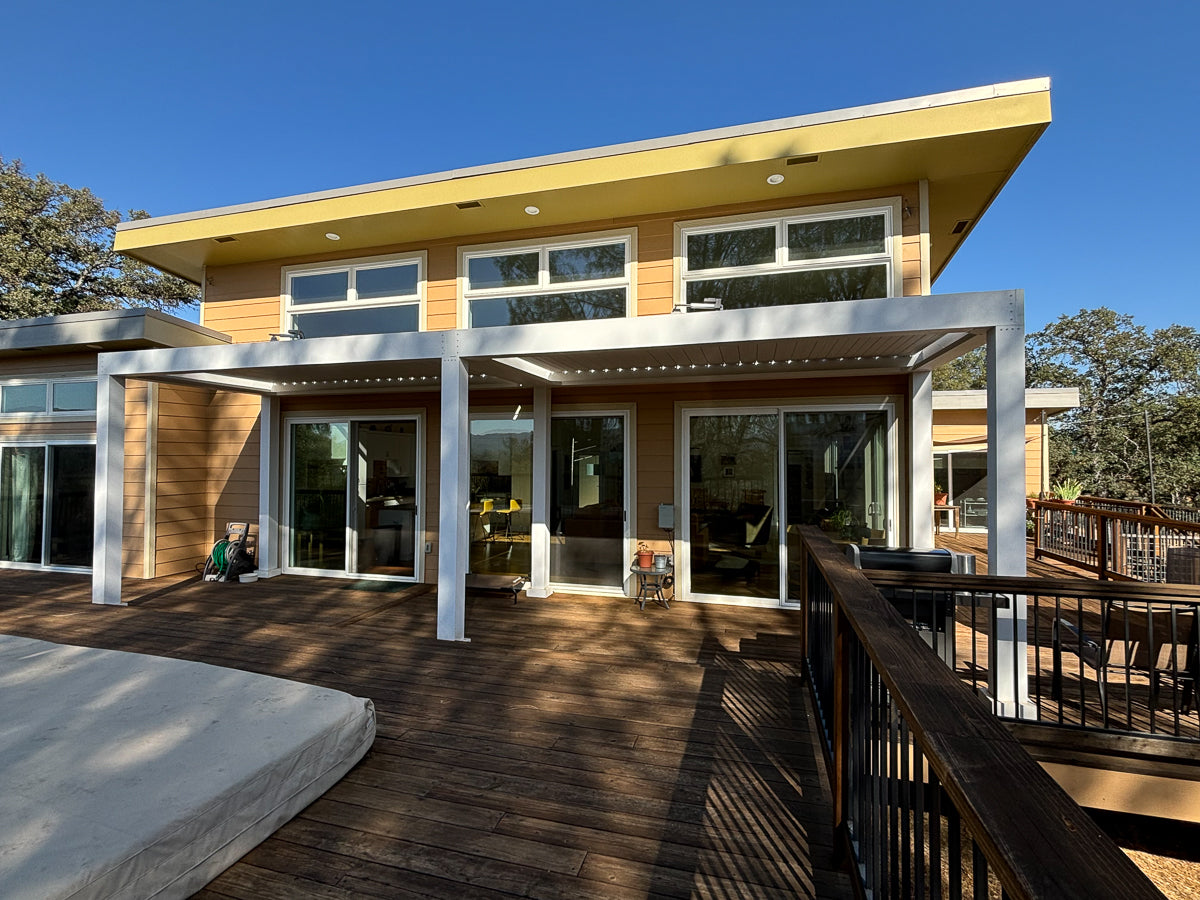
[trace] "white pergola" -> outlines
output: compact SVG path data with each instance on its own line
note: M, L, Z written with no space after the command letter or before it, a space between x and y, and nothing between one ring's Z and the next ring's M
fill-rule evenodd
M469 482L468 394L472 387L499 385L534 389L534 436L530 594L549 595L548 481L550 389L559 386L688 383L713 379L745 379L748 394L755 379L904 373L909 379L908 459L901 464L907 541L914 546L932 546L932 369L976 347L988 347L988 567L993 574L1025 575L1024 491L1011 488L1024 483L1024 321L1021 291L909 297L561 323L101 353L98 365L97 462L93 603L121 604L125 380L184 384L260 395L259 570L268 577L281 571L279 466L281 447L280 398L289 395L437 387L440 392L440 503L438 573L438 638L465 641L465 577L468 568ZM1024 641L1024 609L1014 608L1000 625L1000 641ZM1012 665L1013 653L998 653L997 665ZM1014 684L1011 677L998 677L997 686Z

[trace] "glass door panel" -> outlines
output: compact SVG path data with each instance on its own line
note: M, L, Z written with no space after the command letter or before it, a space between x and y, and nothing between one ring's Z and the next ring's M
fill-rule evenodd
M788 525L814 524L823 527L836 539L858 542L869 540L884 544L888 536L888 503L887 414L882 411L837 411L833 412L790 412L785 414L785 437Z
M356 541L355 573L412 577L415 571L416 523L417 423L413 420L355 422L357 486L355 509Z
M477 419L470 422L470 569L471 573L529 575L531 567L530 538L530 504L532 493L532 458L533 422L529 419Z
M554 417L551 424L550 575L551 581L569 584L620 587L627 576L626 531L626 486L625 417L620 415Z
M689 491L690 591L701 594L778 599L780 595L778 525L779 419L776 413L689 415Z
M291 565L298 568L346 571L347 481L348 471L349 423L299 423L292 425L292 483L290 503Z
M988 498L987 475L987 454L983 452L959 452L947 455L950 470L949 489L951 496L950 503L960 507L960 521L963 526L974 527L987 527Z
M0 561L42 564L44 503L45 446L31 447L8 447L0 451Z
M95 447L90 445L64 446L50 446L50 493L48 559L49 565L87 567L92 566L93 552L94 491L95 471Z

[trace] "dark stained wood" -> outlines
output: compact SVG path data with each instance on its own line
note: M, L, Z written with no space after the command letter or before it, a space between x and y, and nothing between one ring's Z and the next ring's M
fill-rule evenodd
M1129 859L1124 856L949 668L931 664L929 649L858 569L816 527L801 527L810 557L816 562L837 601L837 611L865 649L925 757L1010 897L1074 897L1149 898L1162 896Z
M305 681L373 698L379 733L371 752L342 781L197 895L206 899L440 897L618 898L679 896L850 897L849 880L834 866L831 800L814 733L813 712L799 678L798 616L795 612L689 605L641 610L629 599L565 596L510 605L485 596L468 599L466 643L437 642L435 591L428 585L383 585L285 576L252 584L206 584L193 579L126 582L127 607L93 606L87 577L0 570L0 631L54 641L184 658Z

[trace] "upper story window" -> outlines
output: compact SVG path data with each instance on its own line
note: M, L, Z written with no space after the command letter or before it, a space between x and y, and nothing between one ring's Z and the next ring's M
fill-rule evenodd
M76 416L82 413L91 414L95 412L97 401L97 387L95 379L82 380L52 380L7 382L0 385L0 415L11 416Z
M425 256L421 254L369 258L306 266L284 268L284 330L297 330L307 338L344 335L418 331L420 327L420 306L424 291Z
M559 240L460 248L460 266L467 325L474 327L614 318L628 315L632 286L633 234L611 233Z
M719 297L725 309L734 309L877 298L898 295L899 262L895 257L900 242L893 236L893 227L898 218L894 203L884 206L876 203L784 212L767 218L740 217L679 225L683 300L690 302Z

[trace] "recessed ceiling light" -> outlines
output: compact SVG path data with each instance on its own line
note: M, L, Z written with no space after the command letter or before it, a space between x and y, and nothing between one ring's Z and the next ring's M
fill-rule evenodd
M768 176L766 180L768 184L773 185L781 184L785 180L784 175L777 173Z
M532 205L530 205L525 207L524 211L529 215L534 216L538 215L540 211L539 207Z
M341 239L341 236L339 234L332 232L327 232L325 235L326 238L332 241L336 241Z
M221 243L236 242L237 238L233 236L222 236L214 239L216 242Z

